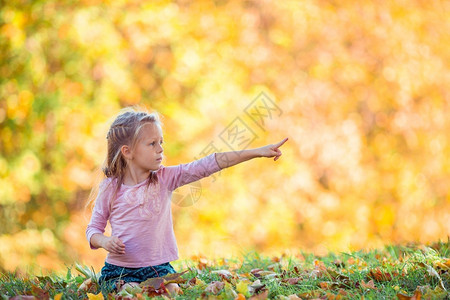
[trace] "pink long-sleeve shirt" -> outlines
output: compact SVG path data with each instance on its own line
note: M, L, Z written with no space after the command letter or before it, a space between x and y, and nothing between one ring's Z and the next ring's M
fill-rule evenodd
M147 181L132 186L122 185L110 209L110 202L115 188L111 178L107 178L100 183L99 193L97 197L90 222L86 230L86 236L89 244L92 236L97 233L103 234L108 220L111 224L112 236L117 236L125 245L125 254L108 253L106 261L111 264L125 267L136 268L156 265L176 260L178 259L178 249L173 228L171 205L172 191L181 186L208 176L221 170L215 157L215 152L202 158L189 163L166 167L162 165L156 172L158 183L148 185ZM90 243L90 248L95 249Z

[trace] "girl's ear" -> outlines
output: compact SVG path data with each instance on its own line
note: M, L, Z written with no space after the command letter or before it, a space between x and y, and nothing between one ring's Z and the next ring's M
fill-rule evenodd
M126 145L123 145L121 148L121 152L125 159L130 160L133 158L132 155L132 153L130 147Z

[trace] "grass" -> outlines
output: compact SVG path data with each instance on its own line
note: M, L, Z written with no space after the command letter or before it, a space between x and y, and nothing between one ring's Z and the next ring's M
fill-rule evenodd
M265 257L255 252L248 253L241 258L215 260L211 261L201 256L176 263L178 271L186 273L164 278L164 283L177 282L184 293L173 298L178 299L328 299L449 299L450 281L450 241L428 245L388 246L381 250L361 251L349 253L331 253L323 257L319 257L306 253L302 253L295 256ZM101 299L103 295L110 298L123 299L145 299L152 295L164 298L161 294L165 289L160 283L150 282L143 289L139 287L134 289L117 293L97 284L97 274L87 267L76 265L75 268L68 268L66 275L37 276L25 274L3 272L0 277L0 295L4 300L17 295L34 296L39 299Z

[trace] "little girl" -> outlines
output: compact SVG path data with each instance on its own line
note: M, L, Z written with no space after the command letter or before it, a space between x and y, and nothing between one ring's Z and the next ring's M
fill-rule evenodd
M178 259L178 251L173 228L171 209L171 194L176 188L208 176L223 169L257 157L274 157L275 162L282 154L278 148L286 142L287 138L277 144L236 152L213 153L207 156L189 163L166 167L160 164L163 158L163 137L160 120L157 113L148 113L129 109L123 111L112 124L107 134L107 155L106 164L103 170L106 178L101 182L90 222L86 231L86 235L92 249L103 248L109 252L101 272L100 282L115 287L118 280L129 285L136 285L152 277L159 277L175 272L170 262ZM167 288L171 294L179 291L178 285L170 283ZM105 227L109 219L112 230L111 236L104 235Z

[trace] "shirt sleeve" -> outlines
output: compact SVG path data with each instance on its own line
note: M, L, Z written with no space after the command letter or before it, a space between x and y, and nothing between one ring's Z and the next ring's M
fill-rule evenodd
M167 188L172 191L179 187L209 176L216 172L220 171L221 169L218 164L216 158L216 152L197 160L193 161L189 163L172 166L165 167L162 173L163 178L167 183Z
M91 249L98 249L92 246L90 242L92 235L98 233L103 234L105 231L105 229L110 212L109 204L111 193L111 180L107 179L102 181L99 187L99 191L95 201L95 203L91 218L86 230L86 236Z

